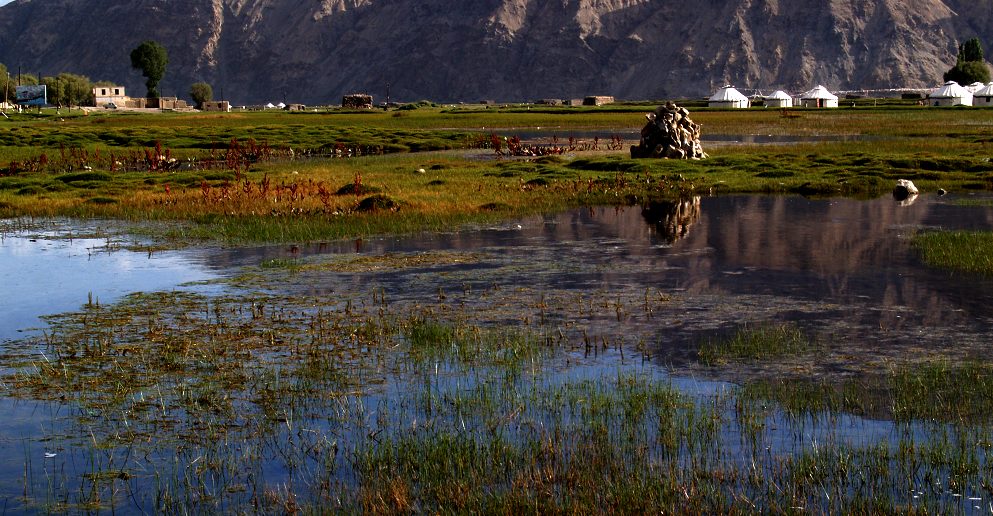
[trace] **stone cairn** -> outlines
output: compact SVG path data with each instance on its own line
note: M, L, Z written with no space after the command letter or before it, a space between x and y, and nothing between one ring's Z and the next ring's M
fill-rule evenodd
M630 151L633 158L703 159L708 157L700 143L700 132L701 126L690 119L688 109L679 107L671 101L656 109L654 113L645 114L648 121L641 132L641 140L639 145L631 147Z

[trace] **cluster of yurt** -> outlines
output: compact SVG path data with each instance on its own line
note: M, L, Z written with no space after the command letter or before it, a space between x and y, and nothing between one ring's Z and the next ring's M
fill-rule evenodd
M826 108L838 107L838 97L830 93L824 86L818 86L802 94L796 99L781 89L762 99L766 107L783 108L788 108L796 106L803 107ZM712 96L708 100L708 107L731 108L746 108L750 106L749 99L732 86L728 85L721 88Z
M954 81L948 81L938 88L932 91L928 96L928 101L929 105L938 107L945 106L953 106L960 105L986 107L993 106L993 82L988 84L974 83L967 86L962 86Z

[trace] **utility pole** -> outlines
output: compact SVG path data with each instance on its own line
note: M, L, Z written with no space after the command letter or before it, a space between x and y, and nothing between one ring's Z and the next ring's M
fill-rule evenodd
M7 108L8 102L8 94L10 79L10 75L9 70L6 74L4 90L4 102L3 109L0 109L0 113L2 113L5 118L9 119L5 112Z

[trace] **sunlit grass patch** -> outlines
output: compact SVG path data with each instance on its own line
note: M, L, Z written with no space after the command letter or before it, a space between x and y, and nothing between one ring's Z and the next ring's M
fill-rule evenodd
M743 327L727 338L713 338L703 343L699 350L699 360L706 365L721 365L737 361L762 359L796 355L813 350L813 344L801 329L792 323L783 324L760 324L753 327Z
M912 244L919 254L923 262L929 266L956 272L961 272L986 276L993 276L993 232L981 231L926 231L913 236Z

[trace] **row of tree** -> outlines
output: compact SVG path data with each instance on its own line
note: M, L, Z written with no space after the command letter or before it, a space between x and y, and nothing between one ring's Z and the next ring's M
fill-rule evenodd
M18 75L16 79L11 77L6 66L0 62L0 81L3 81L2 99L12 102L16 95L16 85L46 85L48 103L59 107L92 106L95 102L93 87L114 86L111 81L103 81L91 82L88 77L69 73L61 73L56 76L40 77L29 75ZM153 41L145 41L131 52L132 67L141 70L146 79L148 97L159 98L158 84L164 75L169 60L164 47ZM192 84L189 93L198 107L211 100L213 94L211 86L203 81Z

